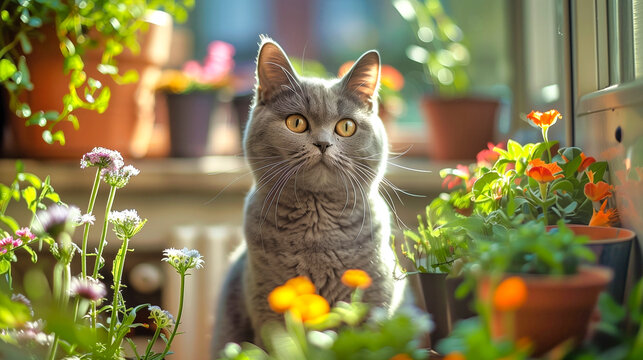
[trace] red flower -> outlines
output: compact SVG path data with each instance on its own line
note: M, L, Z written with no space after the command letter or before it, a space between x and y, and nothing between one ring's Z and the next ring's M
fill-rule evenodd
M555 124L557 120L563 116L556 110L552 109L544 113L532 110L530 114L527 115L527 118L533 122L533 123L541 128L545 129Z
M466 165L458 164L455 168L461 172L461 176L451 174L447 175L442 182L442 186L447 188L449 190L461 185L463 181L463 179L467 181L467 187L469 187L470 177L471 176L469 168Z
M492 150L496 147L504 149L504 146L501 142L495 145L491 142L487 142L488 149L484 149L479 152L476 156L478 166L482 167L482 166L491 168L499 158L500 154Z
M563 174L554 175L562 171L561 167L556 163L552 163L548 164L539 159L534 160L530 161L529 166L527 170L527 175L535 180L540 183L547 183L559 178L564 177Z
M589 167L592 163L596 162L596 159L592 157L586 157L584 153L581 153L582 162L581 163L577 171L580 173L581 172L582 172Z
M604 199L612 195L611 191L613 188L612 186L603 181L599 181L598 183L593 183L594 179L594 173L591 171L587 171L587 174L589 181L584 187L584 192L587 198L588 198L592 201L599 201Z

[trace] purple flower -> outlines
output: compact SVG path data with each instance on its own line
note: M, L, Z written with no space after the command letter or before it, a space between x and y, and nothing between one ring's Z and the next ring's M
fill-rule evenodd
M49 234L51 237L56 238L63 232L72 232L73 218L80 212L78 208L73 206L69 207L56 204L51 206L46 210L39 211L36 216L40 224L40 228L36 231L39 232Z
M89 167L98 167L102 169L116 170L123 166L123 159L120 153L116 151L107 149L102 147L95 147L93 150L83 155L80 164L81 169Z
M121 188L128 184L131 177L137 175L141 172L131 165L127 165L115 170L103 169L101 173L106 183L112 186L117 188Z
M69 292L71 297L77 296L92 301L97 301L105 297L107 291L105 285L101 282L97 280L90 277L80 278L74 277L72 279Z
M29 238L27 239L32 240L36 237L35 235L31 233L30 229L28 227L24 227L16 231L15 234L21 238Z
M20 246L22 245L22 240L18 239L14 239L11 235L0 240L0 255L7 253L7 251Z

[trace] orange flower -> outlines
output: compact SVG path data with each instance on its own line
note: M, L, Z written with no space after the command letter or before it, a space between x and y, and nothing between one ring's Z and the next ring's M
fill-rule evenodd
M583 153L581 153L581 156L582 160L580 165L577 171L580 173L582 172L589 167L592 163L596 162L596 159L592 157L588 157Z
M294 289L297 295L310 294L315 294L315 287L308 277L303 276L299 276L291 279L286 282L285 285L290 287Z
M558 178L564 177L564 174L554 175L562 171L561 167L556 163L552 163L548 164L539 159L535 159L529 162L529 166L527 170L527 175L540 183L547 183L552 181Z
M269 294L268 299L269 305L271 309L277 313L283 313L290 309L298 295L294 287L283 285L276 288Z
M466 358L462 353L455 351L457 352L452 352L446 355L443 359L444 360L466 360Z
M322 296L315 294L304 294L295 298L290 309L291 313L297 318L304 322L314 322L318 320L329 313L330 307L327 301Z
M392 66L388 65L382 65L381 70L381 85L385 87L389 88L395 91L399 91L403 88L404 84L404 78L400 72Z
M359 288L363 289L367 288L371 285L372 281L370 277L365 271L357 269L350 269L345 271L341 278L342 283L349 287L355 288Z
M584 192L587 198L593 201L599 201L611 196L612 196L612 192L610 190L614 189L612 186L603 181L601 181L595 184L590 181L584 187Z
M605 210L606 205L608 200L604 200L599 211L593 210L593 214L591 220L590 218L589 226L602 226L609 227L617 221L617 214L615 209L609 209Z
M389 360L414 360L409 355L405 353L400 353L402 354L397 354L390 358Z
M512 276L502 281L497 288L493 296L493 303L496 309L500 311L514 311L521 307L525 302L527 298L527 288L523 279L517 276Z
M552 109L544 113L532 110L530 114L527 115L527 118L533 122L533 123L541 128L545 129L555 124L557 120L563 116L556 110Z

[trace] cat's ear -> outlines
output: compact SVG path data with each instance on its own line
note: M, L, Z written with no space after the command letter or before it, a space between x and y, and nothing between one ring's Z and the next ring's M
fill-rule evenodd
M362 55L346 73L341 81L343 89L349 94L355 95L362 101L367 104L372 108L379 87L380 73L380 57L378 51L372 50Z
M257 97L260 102L264 102L268 101L276 94L286 88L293 88L298 81L297 77L285 53L278 44L267 38L262 38L262 42L257 60L257 71L256 75L257 79Z

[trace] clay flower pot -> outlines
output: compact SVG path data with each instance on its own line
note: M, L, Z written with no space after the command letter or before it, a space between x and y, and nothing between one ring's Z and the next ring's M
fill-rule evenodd
M584 235L589 237L589 242L585 245L592 250L596 256L596 260L597 264L611 268L614 275L612 281L608 284L607 289L608 293L619 303L623 302L632 242L636 235L633 231L627 229L615 227L602 227L574 224L568 224L567 227L573 231L575 235ZM548 228L553 228L556 226L552 226Z
M541 355L569 339L577 343L584 339L587 333L590 319L598 300L598 296L612 278L612 271L605 267L581 267L578 274L565 276L533 275L516 274L524 280L527 289L525 302L516 310L512 312L493 309L491 316L491 330L494 337L499 338L526 339L532 344L535 357ZM479 295L486 301L490 301L490 280L486 278L479 283Z

